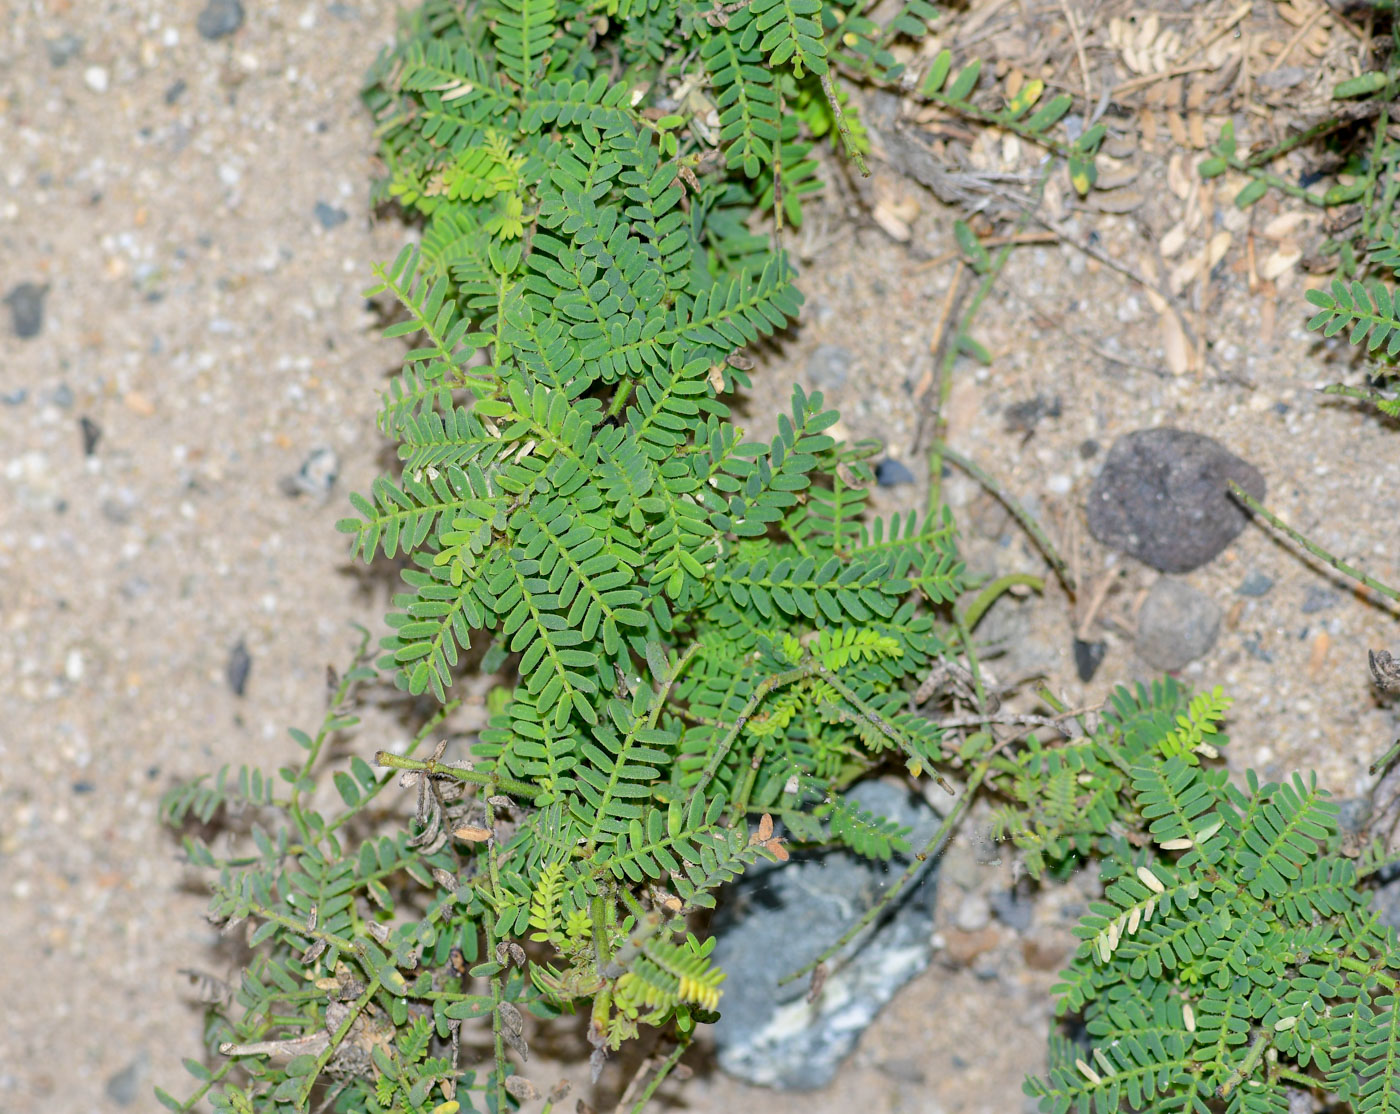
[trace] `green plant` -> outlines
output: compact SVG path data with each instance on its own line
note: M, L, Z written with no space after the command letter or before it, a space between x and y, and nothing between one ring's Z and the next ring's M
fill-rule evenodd
M386 335L418 338L383 400L379 425L398 444L401 470L378 479L342 526L360 558L398 558L406 565L379 664L406 691L445 700L468 650L508 679L489 696L490 722L466 757L449 761L434 718L406 752L332 763L354 688L377 675L361 659L344 677L317 736L293 733L306 757L272 775L252 769L174 789L164 807L170 823L242 809L250 845L225 858L190 836L189 859L217 873L211 914L223 925L249 924L253 956L238 987L210 1010L207 1039L226 1056L188 1100L161 1099L183 1111L207 1095L221 1111L306 1111L325 1089L339 1111L505 1109L539 1094L507 1053L526 1053L525 1018L586 1009L595 1067L645 1025L666 1027L675 1047L636 1086L642 1106L722 999L723 983L689 917L758 857L786 857L786 842L837 842L883 859L905 834L845 801L843 789L879 768L961 768L967 791L999 794L998 825L1040 873L1104 855L1110 896L1069 979L1093 1026L1142 994L1176 1000L1129 962L1131 938L1198 907L1231 919L1215 944L1281 913L1250 888L1248 849L1299 789L1252 786L1245 796L1198 763L1212 754L1224 698L1188 695L1172 683L1117 696L1099 725L1072 738L1011 748L983 730L955 740L912 708L911 691L933 669L964 655L978 718L991 723L969 628L1010 580L993 582L969 603L947 513L869 519L870 445L838 443L820 395L797 390L765 440L748 440L732 419L731 396L750 385L745 349L785 329L801 304L791 263L760 227L800 224L828 136L858 159L865 136L836 77L886 84L900 79L899 40L920 36L933 11L917 0L877 24L862 5L802 0L707 6L680 0L505 0L488 7L429 0L375 67L368 92L387 172L377 192L425 221L421 241L378 270L371 295L391 294L405 315ZM910 93L1043 144L1086 191L1103 128L1059 138L1069 100L1029 82L1004 104L944 52ZM1053 1072L1042 1093L1051 1105L1136 1098L1126 1060L1121 1071ZM1327 805L1305 784L1297 831L1268 866L1282 877L1311 863L1303 839L1329 835ZM1176 878L1230 829L1238 837L1206 882ZM1332 896L1348 963L1375 937ZM1002 265L968 234L963 244L988 293ZM1302 971L1301 946L1267 944L1272 971ZM386 792L397 782L417 795L406 830ZM1161 1091L1217 1078L1193 1067L1153 1083ZM1134 916L1149 876L1172 895Z
M1128 806L1116 816L1125 829L1101 867L1105 893L1074 930L1083 941L1057 987L1060 1011L1084 1015L1088 1045L1052 1039L1049 1077L1029 1080L1026 1089L1046 1111L1287 1111L1290 1090L1329 1091L1356 1112L1400 1109L1400 1080L1395 1065L1400 940L1371 907L1360 881L1380 865L1374 853L1357 862L1341 854L1335 806L1313 778L1264 784L1249 770L1244 790L1199 765L1191 749L1162 761L1134 762L1122 771ZM1174 733L1178 742L1189 740L1195 716Z

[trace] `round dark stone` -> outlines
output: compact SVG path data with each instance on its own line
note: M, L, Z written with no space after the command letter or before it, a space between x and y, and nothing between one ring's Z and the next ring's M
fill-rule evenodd
M200 35L208 40L215 40L231 35L240 29L244 21L244 11L240 0L210 0L196 18L196 26Z
M1138 431L1123 436L1113 445L1091 490L1087 508L1089 529L1101 543L1134 557L1163 572L1182 573L1196 569L1214 558L1240 533L1249 517L1228 493L1228 481L1233 480L1256 499L1263 500L1266 487L1262 473L1208 436L1165 427Z

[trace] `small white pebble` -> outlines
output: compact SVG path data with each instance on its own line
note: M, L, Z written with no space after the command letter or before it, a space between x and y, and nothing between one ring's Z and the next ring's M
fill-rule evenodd
M1072 485L1071 477L1064 474L1055 474L1050 476L1047 482L1047 488L1052 494L1063 496L1070 492Z
M990 906L986 897L977 893L969 893L963 898L955 917L956 927L965 932L978 932L990 922Z
M84 70L84 82L91 90L99 94L107 91L109 83L109 74L105 67L93 65Z
M65 660L64 672L68 680L75 683L82 679L84 672L84 661L81 651L75 648L68 651Z

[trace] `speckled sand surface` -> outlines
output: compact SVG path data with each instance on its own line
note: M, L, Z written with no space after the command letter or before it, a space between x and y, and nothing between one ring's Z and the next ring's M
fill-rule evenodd
M385 452L373 423L377 393L395 358L359 294L405 233L365 214L373 141L356 97L359 77L393 26L388 3L255 3L237 33L212 42L195 30L205 0L14 0L0 14L0 295L25 282L47 288L39 334L20 339L0 311L0 964L0 1112L151 1110L151 1084L184 1090L179 1058L199 1054L198 1016L180 967L230 973L155 806L173 779L244 761L274 769L289 757L285 728L319 720L327 663L344 664L356 639L348 622L378 623L388 580L351 571L334 525L348 489L365 490ZM1107 362L1062 331L1161 367L1158 321L1129 282L1060 245L1018 252L977 335L998 358L990 372L960 364L950 417L952 438L1052 520L1082 499L1099 461L1080 447L1164 422L1212 433L1265 472L1273 505L1325 543L1363 557L1377 575L1395 579L1396 433L1348 406L1325 405L1310 388L1347 373L1302 333L1301 277L1264 313L1230 256L1214 296L1216 373L1172 378ZM1345 797L1365 789L1365 767L1392 738L1393 715L1371 697L1364 651L1392 643L1394 621L1345 592L1309 597L1325 584L1254 527L1214 563L1187 578L1227 611L1219 643L1185 679L1223 684L1237 697L1232 765L1259 764L1271 775L1313 766ZM766 1096L713 1076L698 1080L684 1100L689 1110L997 1112L1020 1110L1020 1075L1041 1065L1052 977L1035 949L1065 938L1052 901L1037 914L1037 944L994 922L973 932L948 927L946 955L878 1020L835 1087L815 1096ZM907 387L925 373L930 329L947 286L951 215L924 196L909 245L896 245L871 226L812 252L803 328L776 353L748 410L761 427L823 343L845 350L828 392L853 436L882 436L905 462L917 415ZM1072 704L1101 699L1110 681L1148 673L1131 655L1130 606L1156 575L1134 565L1109 603L1108 658L1091 686L1074 678L1067 604L1060 593L987 619L1018 648L1003 677L1041 668ZM948 480L974 567L1012 571L1043 566L970 483ZM1181 199L1164 191L1133 219L1072 214L1128 258L1177 219ZM1009 878L1009 865L980 862L967 841L943 876L951 900ZM281 490L311 452L335 452L340 475L327 501ZM1061 396L1061 414L1026 432L1008 429L1005 408L1039 394ZM354 746L365 754L406 729L374 717ZM240 642L252 660L243 696L233 693L225 671ZM1235 594L1250 571L1276 582L1262 598ZM1109 559L1080 533L1085 574L1095 575ZM882 492L883 506L916 505L922 486ZM85 457L83 418L101 433Z

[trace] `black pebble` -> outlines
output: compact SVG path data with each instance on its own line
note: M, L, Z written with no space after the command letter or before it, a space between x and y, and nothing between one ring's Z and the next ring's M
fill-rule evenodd
M95 791L95 783L85 780L80 780L72 783L72 791L78 794L87 794Z
M244 695L246 685L251 668L252 660L244 642L240 640L233 648L230 653L226 669L226 677L230 688L235 695L240 697Z
M323 201L317 201L314 210L314 215L324 230L330 230L347 221L349 216L345 210L334 207Z
M84 456L92 456L102 435L101 427L87 416L82 416L79 421L83 443Z
M212 41L234 34L244 23L244 11L240 0L209 0L196 19L196 28L201 36Z
M26 339L36 336L42 328L44 309L44 302L49 287L30 283L21 283L11 289L4 299L5 303L10 307L13 330L18 337Z
M901 462L893 458L887 458L879 462L875 470L877 482L881 487L891 487L915 483L915 477L908 467Z
M1087 641L1076 638L1073 643L1073 652L1077 673L1081 681L1085 683L1091 681L1106 655L1107 645L1104 641Z

